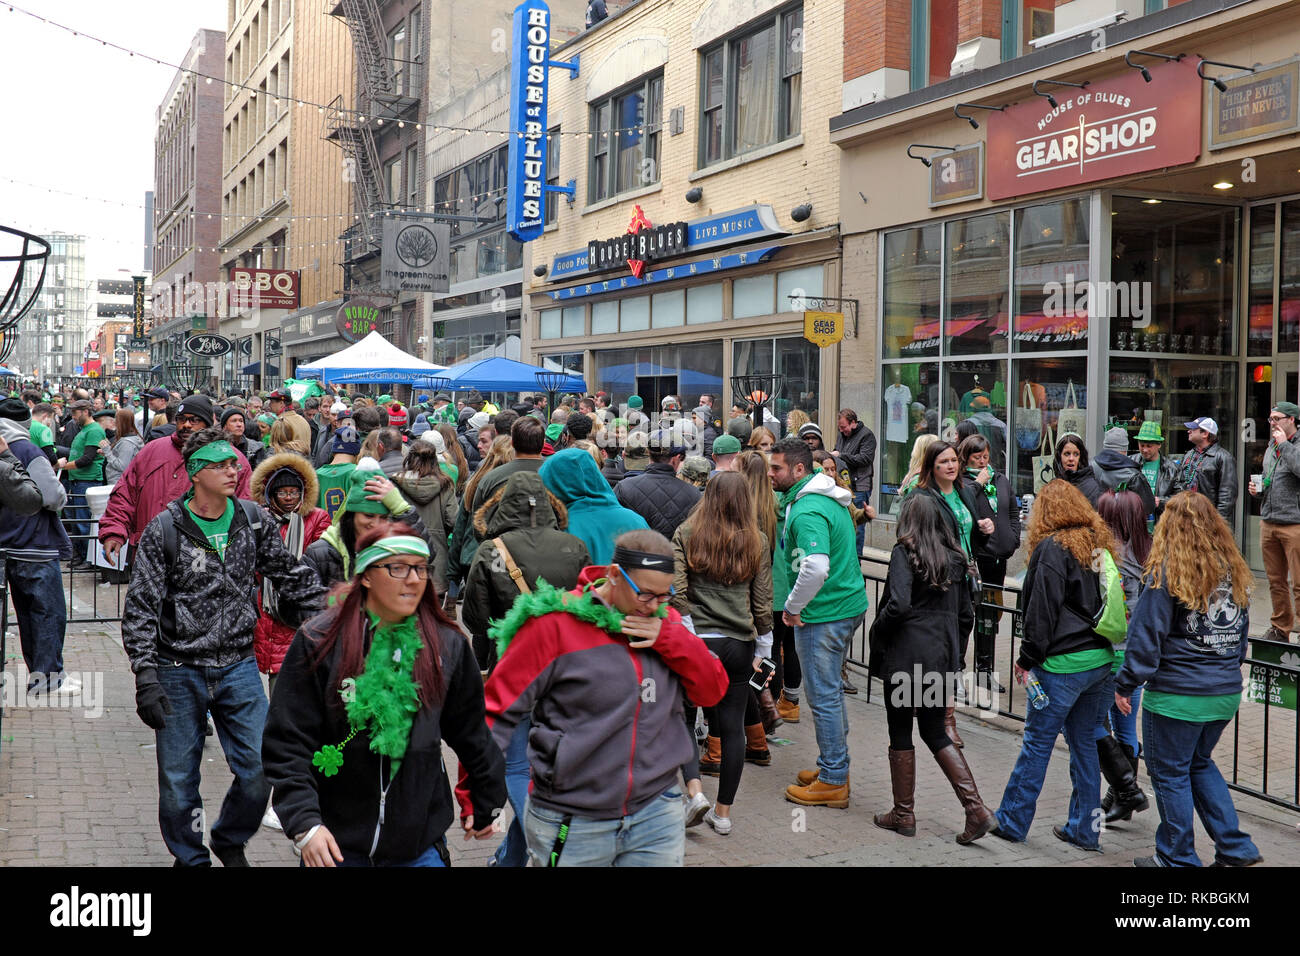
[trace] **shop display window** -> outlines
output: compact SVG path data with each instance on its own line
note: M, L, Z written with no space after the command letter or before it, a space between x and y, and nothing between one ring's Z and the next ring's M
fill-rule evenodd
M909 358L939 355L940 281L942 224L935 223L888 233L884 238L883 277L883 339L882 358Z
M938 362L923 363L892 363L884 367L881 416L879 420L883 423L877 438L880 450L879 509L882 514L896 514L899 502L897 492L909 469L910 458L916 439L923 434L937 434L939 425L937 395L939 375Z
M1090 297L1089 199L1075 198L1015 210L1014 294L1015 308L1013 335L1017 352L1029 352L1082 350L1087 347L1089 319L1093 310Z
M942 333L945 354L987 354L1007 351L1009 260L1010 250L1009 215L1004 212L949 222L946 227L947 255L945 266L945 320Z
M1213 418L1220 427L1219 439L1224 448L1236 456L1242 425L1239 416L1237 394L1239 366L1234 362L1112 357L1109 368L1109 404L1105 427L1122 426L1130 433L1131 450L1138 450L1134 439L1144 420L1156 421L1161 427L1167 453L1180 457L1190 449L1184 423L1203 417ZM1267 408L1255 424L1256 432L1262 434L1266 428Z
M1052 358L1022 359L1014 360L1008 426L1011 463L1008 470L1014 495L1037 494L1044 482L1052 480L1051 463L1055 444L1062 432L1087 431L1079 422L1086 417L1088 397L1086 356ZM1090 456L1096 450L1089 447Z

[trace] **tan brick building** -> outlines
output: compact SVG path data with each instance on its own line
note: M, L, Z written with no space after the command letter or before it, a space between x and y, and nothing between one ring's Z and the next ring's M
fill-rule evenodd
M799 407L824 424L835 420L839 345L820 350L803 338L802 296L840 296L838 155L828 141L828 118L839 110L844 5L826 0L782 4L763 0L642 0L551 52L553 60L581 62L577 79L561 68L549 71L550 184L576 183L576 200L550 199L545 234L530 243L524 290L527 353L533 361L550 360L584 372L589 390L608 392L617 406L638 393L650 411L668 394L676 394L689 410L703 392L715 396L715 410L724 411L732 402L731 376L774 371L785 378L776 413ZM610 241L626 233L638 207L657 232L659 247L638 280ZM588 243L611 255L589 262Z

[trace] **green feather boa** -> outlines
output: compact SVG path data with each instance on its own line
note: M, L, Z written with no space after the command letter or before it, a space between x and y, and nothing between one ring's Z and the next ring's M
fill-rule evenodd
M336 746L327 745L314 755L313 762L326 777L334 775L343 762L342 750L358 731L363 729L368 733L370 750L392 759L394 774L406 751L414 718L420 707L419 693L413 678L415 659L424 645L413 616L396 625L383 625L371 614L371 622L375 628L364 671L352 683L352 688L345 690L346 710L352 731L343 742Z
M590 588L600 584L604 579L598 580L577 596L555 588L539 577L531 594L520 594L504 618L491 624L487 635L496 642L499 657L503 655L517 632L531 619L555 612L564 612L609 633L619 634L625 615L617 610L602 603L590 594ZM669 607L665 604L658 607L657 616L666 619Z

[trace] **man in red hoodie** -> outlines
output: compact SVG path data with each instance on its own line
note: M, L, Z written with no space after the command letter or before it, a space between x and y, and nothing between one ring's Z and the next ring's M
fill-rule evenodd
M681 866L684 858L684 807L676 781L679 767L698 753L684 719L681 689L699 706L712 706L722 698L729 681L721 663L666 604L672 592L673 556L671 543L653 530L636 530L619 535L609 567L586 567L573 591L561 592L540 581L531 593L522 594L504 620L491 631L503 654L485 689L487 719L497 743L505 751L518 721L530 714L529 754L533 784L523 822L529 853L535 864L550 866Z
M182 400L175 414L176 431L169 437L146 443L134 457L112 491L104 514L100 519L98 536L108 560L114 562L121 547L127 543L134 547L150 521L164 510L166 506L189 491L192 483L183 463L181 450L191 435L213 424L214 412L210 399L203 395L192 395ZM247 459L237 451L239 471L235 497L245 499L250 498L250 469Z

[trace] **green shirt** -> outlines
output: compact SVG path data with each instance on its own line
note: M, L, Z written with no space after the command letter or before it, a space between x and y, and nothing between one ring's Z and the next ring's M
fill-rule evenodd
M210 520L202 517L193 511L192 500L185 502L192 518L211 546L223 560L228 540L229 531L234 515L234 499L227 499L226 508L222 516L214 520Z
M1102 666L1111 667L1114 661L1114 652L1111 647L1084 650L1047 657L1042 666L1048 672L1063 674L1078 673L1094 669Z
M350 476L356 468L355 463L341 463L322 466L316 470L320 491L319 507L327 511L332 520L346 500Z
M967 556L971 555L971 533L973 526L973 519L963 500L955 487L951 492L942 495L956 519L960 533L961 543Z
M1154 491L1157 486L1158 476L1161 462L1157 459L1156 461L1143 461L1141 467L1141 471L1150 488Z
M1237 712L1241 697L1240 693L1204 696L1194 696L1168 693L1147 689L1143 694L1142 707L1163 717L1197 723L1230 720Z
M69 451L68 459L70 463L80 459L86 452L88 448L96 448L99 442L106 438L106 432L93 420L79 429ZM96 457L86 468L69 468L69 480L103 482L103 470L104 464L102 455L96 450Z
M802 557L813 554L825 554L831 557L828 575L815 597L801 612L801 620L808 625L855 618L865 613L868 602L859 560L846 560L857 552L855 527L847 508L830 496L816 493L797 495L815 476L807 476L780 497L778 509L778 545L773 564L774 604L778 611L784 607L797 576Z
M51 430L43 423L33 418L30 423L29 430L32 442L39 448L53 447L54 443Z

